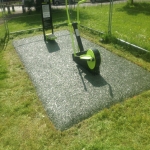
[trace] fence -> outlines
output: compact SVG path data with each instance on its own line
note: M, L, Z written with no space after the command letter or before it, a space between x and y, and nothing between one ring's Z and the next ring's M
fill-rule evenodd
M138 25L137 24L142 27L143 22L139 23L135 18L134 20L134 15L136 15L136 11L135 9L135 14L131 14L130 17L132 17L132 22L128 22L128 18L123 18L122 14L125 10L128 13L125 7L127 3L127 1L126 0L118 1L119 0L114 1L112 5L113 7L110 7L110 1L108 0L99 1L97 0L97 2L92 4L89 0L88 3L82 4L80 8L80 14L81 26L100 33L110 33L125 43L131 43L135 45L137 45L137 47L142 47L141 49L145 50L146 49L150 50L150 43L149 41L150 29L145 29L147 33L147 37L146 38L141 35L143 35L142 30L135 30L131 27L136 27ZM34 7L32 7L30 12L27 8L25 8L26 12L23 13L22 8L21 6L16 6L14 12L11 8L10 13L6 12L4 12L8 14L5 18L6 21L7 19L8 25L9 33L12 34L18 33L26 31L29 32L35 30L41 30L42 28L41 15L40 13L35 11ZM67 18L66 13L65 6L66 5L62 4L58 6L52 6L53 11L52 9L53 22L54 26L65 25L67 25ZM72 20L76 20L76 6L77 5L73 4L69 6L70 10L70 16ZM3 21L2 28L5 29L5 34L8 32L5 25L4 20ZM132 31L128 31L127 25L128 27L129 25L132 29ZM110 10L113 8L112 14L112 18L111 20ZM124 8L123 6L121 10L120 8L120 4L121 6L123 2ZM122 24L126 24L126 26L121 26ZM149 19L147 19L146 18L147 24ZM141 1L139 0L133 0L136 1ZM144 39L146 41L143 41L143 37ZM16 27L17 24L17 29ZM3 34L2 37L4 36ZM146 47L145 45L146 42Z
M127 1L114 1L113 4L112 18L111 19L110 14L111 6L109 2L100 4L100 3L95 5L94 7L84 7L80 8L81 19L82 21L81 25L85 27L94 31L99 31L97 32L102 33L109 34L109 32L118 39L119 42L124 44L130 47L134 47L135 48L143 51L143 52L147 51L146 52L150 51L150 29L148 26L144 26L150 24L149 10L150 8L150 1L146 0L145 1L141 0L134 0L134 4L136 2L140 2L136 5L136 7L133 5L132 7L128 5ZM141 20L145 20L143 21L135 20L137 19L136 17L141 15ZM146 2L148 3L143 3Z
M11 8L10 11L10 12L6 10L5 9L5 13L7 13L6 17L5 15L5 20L7 20L8 27L10 35L13 34L24 32L29 32L35 30L33 31L39 30L37 31L42 30L42 24L41 15L40 11L37 12L34 7L32 7L29 9L26 7L24 7L24 11L22 10L22 6L15 6L15 10L14 12ZM57 6L52 6L53 8L52 16L54 16L53 18L53 22L54 26L56 26L62 24L66 24L66 11L64 10L64 6L62 9ZM17 25L17 29L16 27Z
M135 5L132 7L128 6L127 3L124 6L120 7L116 5L114 8L117 11L114 11L112 23L112 34L116 37L125 41L129 43L133 43L129 45L136 45L133 47L136 47L144 51L147 50L149 50L150 52L150 35L150 30L146 25L150 24L149 20L150 18L148 12L150 8L150 3L143 3L146 2L150 2L150 1L146 0L134 0L134 5L136 1L140 3L137 3L136 8ZM124 17L124 13L129 14L125 16ZM136 17L141 18L140 21Z
M31 8L32 11L29 12L24 6L24 12L21 4L16 5L16 1L14 5L14 3L8 4L11 6L15 6L13 7L15 8L11 7L9 9L5 6L6 7L5 12L8 15L4 18L8 21L8 26L10 34L13 33L20 31L26 30L30 30L32 28L42 28L41 19L41 14L39 13L34 12L34 7ZM90 28L95 29L97 24L98 24L97 21L99 19L100 21L98 31L99 29L103 32L107 30L108 30L108 17L109 7L107 8L103 8L103 6L101 6L106 4L98 3L91 3L90 0L88 0L87 3L86 3L81 6L80 15L81 16L80 20L82 20L82 25L84 25ZM61 24L65 24L67 23L67 19L65 7L64 3L60 4L62 5L56 6L52 6L53 10L52 13L54 26L57 25ZM100 5L99 18L97 18L96 17L93 13L91 13L94 8L90 8L91 10L90 14L89 14L85 11L84 13L84 8L90 6L88 5L93 5L98 8ZM70 13L72 20L75 20L76 18L76 5L73 4L69 6L70 8ZM106 17L101 20L101 15L103 15L101 10L105 10L106 16ZM20 25L19 29L18 27L17 29L15 23ZM110 0L105 0L108 1ZM30 12L30 16L29 14Z

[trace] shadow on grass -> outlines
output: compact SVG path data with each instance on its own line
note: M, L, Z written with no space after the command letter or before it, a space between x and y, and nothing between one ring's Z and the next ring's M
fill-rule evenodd
M3 59L3 55L1 50L0 52L0 89L5 87L6 85L4 82L4 81L8 76L7 77L8 70L7 72L7 67Z
M150 8L150 3L144 2L138 2L140 3L134 2L133 5L132 5L128 3L124 6L123 7L118 9L118 11L125 11L130 15L139 15L137 14L142 13L146 15L150 15L150 10L149 12Z
M7 32L6 33L5 30L3 35L1 35L0 40L0 88L2 88L6 86L4 82L3 82L8 76L7 75L8 71L7 70L7 66L3 58L3 52L5 49L7 45L9 40L9 36Z
M2 36L0 39L0 52L6 48L4 47L6 47L9 40L9 36L6 32L3 38Z

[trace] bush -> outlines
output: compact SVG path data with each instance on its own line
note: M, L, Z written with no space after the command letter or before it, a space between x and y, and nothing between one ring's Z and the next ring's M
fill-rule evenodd
M115 36L108 34L103 34L102 37L101 42L106 43L116 43L117 41Z

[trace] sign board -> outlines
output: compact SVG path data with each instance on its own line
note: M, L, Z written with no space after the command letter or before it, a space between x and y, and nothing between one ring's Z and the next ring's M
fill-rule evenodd
M43 18L50 18L50 12L49 5L45 4L47 5L42 5Z
M48 29L52 27L52 23L50 9L49 4L42 4L42 13L43 27L44 29Z
M53 28L52 17L51 8L51 4L49 0L47 1L48 0L43 0L45 1L41 3L41 11L42 21L43 29L44 39L45 41L49 39L50 40L55 40L56 38L54 34L53 33ZM46 34L46 30L52 30L52 33L48 34Z

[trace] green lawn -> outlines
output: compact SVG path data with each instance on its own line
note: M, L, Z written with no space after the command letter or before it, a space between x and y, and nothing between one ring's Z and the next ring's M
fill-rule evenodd
M101 111L90 118L85 120L69 129L63 132L57 131L49 119L38 97L34 87L29 77L12 44L12 39L10 39L4 51L0 51L0 150L150 150L150 144L150 90L123 101L123 102L114 105ZM140 55L136 56L132 55L130 52L115 44L105 44L99 43L99 39L100 38L88 32L85 37L90 39L111 51L141 66L150 71L150 61L141 58ZM10 29L14 29L15 22L18 30L26 29L25 27L31 24L26 21L27 25L21 25L24 21L24 19L17 21L10 21L9 26ZM42 32L36 33L22 35L17 35L13 37L15 39L42 34ZM143 25L143 30L149 26L149 24L143 23L141 18ZM143 14L139 14L148 17L150 15ZM88 8L83 8L83 12ZM122 27L127 25L122 23ZM121 6L121 3L115 7ZM37 26L31 25L31 28ZM124 13L128 16L130 14ZM63 22L62 17L60 21ZM138 18L137 15L133 16ZM132 29L136 28L135 25ZM82 20L87 21L88 19ZM59 19L57 19L58 23Z
M117 37L134 44L144 48L148 50L150 50L150 30L149 26L150 22L150 15L149 11L150 7L150 3L137 3L133 6L128 5L125 3L121 4L116 4L113 6L112 25L112 34ZM90 28L103 32L107 33L108 31L108 18L109 6L107 5L102 5L102 8L101 6L91 7L90 8L86 7L81 8L81 24Z
M90 150L102 150L100 149L109 150L142 150L140 149L149 150L150 148L150 108L149 110L150 102L150 90L143 93L132 98L128 99L121 103L115 105L109 108L107 108L94 115L94 116L80 123L65 131L61 132L56 130L46 114L40 101L37 96L36 92L26 72L24 67L20 61L12 45L12 41L10 40L5 51L0 52L0 56L1 60L0 69L1 76L0 77L0 123L0 150L14 150L18 149L23 150L30 150L28 149L37 150L65 150L83 150L81 149Z

